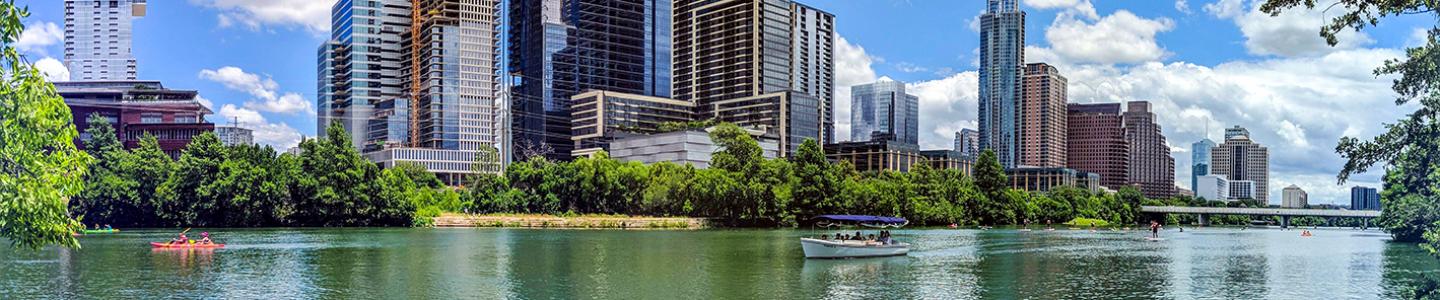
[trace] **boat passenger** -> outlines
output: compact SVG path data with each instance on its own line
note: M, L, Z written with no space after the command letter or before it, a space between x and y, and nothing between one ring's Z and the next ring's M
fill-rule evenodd
M822 234L820 237L821 240L828 240L828 234Z
M875 235L873 234L869 234L871 235L868 235L866 240L869 241L875 241L877 240Z
M106 224L104 227L105 230L112 230L114 229L110 226L112 225Z
M863 240L863 236L861 232L857 231L854 236L853 235L854 240L861 241Z
M190 241L183 231L182 233L179 234L177 238L173 239L172 238L171 244L186 244L190 242Z
M201 244L213 244L213 242L210 238L208 232L202 232L201 237L202 235L202 239L198 242Z

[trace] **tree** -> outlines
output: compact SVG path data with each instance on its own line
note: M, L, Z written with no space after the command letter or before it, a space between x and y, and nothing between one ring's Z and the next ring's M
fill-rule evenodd
M995 153L990 149L985 149L979 156L976 164L973 170L975 175L977 187L988 196L995 197L1006 191L1009 187L1011 183L1006 174L1004 168L1000 163Z
M157 190L161 200L161 214L169 226L225 226L230 222L224 219L226 212L234 210L229 204L230 191L220 190L211 185L220 180L222 163L226 162L227 152L218 137L212 132L206 132L193 138L183 151L173 171Z
M40 71L22 57L14 46L24 30L21 19L29 16L28 10L16 6L12 0L2 0L0 4L0 71L0 124L0 236L9 239L13 246L36 248L46 245L80 246L72 233L82 229L82 225L70 216L67 202L82 191L88 166L92 159L73 144L78 134L72 123L71 112L52 84L46 82Z
M828 161L819 143L813 139L806 139L797 150L793 165L797 180L794 191L794 209L791 213L798 218L808 218L827 213L839 213L844 204L838 203L842 179L836 166Z
M123 167L128 160L132 160L130 151L125 150L109 121L98 114L92 114L88 119L88 127L85 133L91 138L84 142L87 154L96 159L84 179L85 188L76 199L70 201L71 210L84 221L93 224L108 224L125 225L139 213L133 203L139 183L135 178L126 175Z
M763 151L748 131L733 124L723 123L713 127L709 135L713 142L720 147L720 151L713 154L711 166L716 168L734 172L752 173L758 168L758 164L763 158Z

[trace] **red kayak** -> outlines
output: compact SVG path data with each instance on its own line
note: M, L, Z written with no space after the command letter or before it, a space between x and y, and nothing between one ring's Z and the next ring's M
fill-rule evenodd
M150 242L151 246L155 248L165 248L188 249L201 249L218 248L222 248L226 245L222 244L177 244L154 242Z

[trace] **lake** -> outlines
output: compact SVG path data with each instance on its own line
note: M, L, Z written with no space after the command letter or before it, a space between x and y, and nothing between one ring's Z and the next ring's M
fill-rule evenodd
M804 260L797 237L822 233L809 230L735 230L663 231L495 229L404 229L267 229L210 231L228 247L218 250L153 250L146 242L169 240L173 232L144 230L82 237L83 250L48 249L33 250L0 249L0 298L37 299L154 298L369 299L863 299L1091 299L1147 298L1170 299L1365 299L1400 297L1421 274L1440 271L1440 262L1413 244L1392 243L1384 232L1343 229L1314 229L1314 237L1301 237L1298 230L1210 228L1164 232L1165 241L1145 241L1144 232L1069 230L1023 232L1011 229L977 230L894 230L895 238L915 244L910 256L872 259Z

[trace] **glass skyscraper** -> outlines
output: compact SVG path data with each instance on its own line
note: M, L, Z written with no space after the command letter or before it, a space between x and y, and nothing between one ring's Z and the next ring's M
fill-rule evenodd
M408 132L408 128L393 128L408 125L408 120L395 120L395 100L409 97L401 93L402 77L399 70L411 61L402 53L401 35L410 29L412 13L409 0L339 0L332 8L331 38L318 48L317 70L319 77L317 89L317 132L323 135L327 126L333 122L339 122L347 131L356 147L374 150L387 144L396 145L409 142L408 136L394 134Z
M1024 68L1024 34L1025 13L1018 8L1018 0L988 0L987 11L981 16L980 25L979 114L980 148L994 150L1002 165L1008 168L1016 166L1020 152L1017 148L1019 115L1018 105L1021 99L1021 80Z
M575 142L571 138L571 97L582 92L598 90L669 98L671 91L671 0L536 0L510 2L509 68L516 83L511 93L513 137L522 156L535 154L561 160L569 159Z
M906 93L906 88L904 83L884 78L874 83L852 86L851 142L861 142L870 141L874 138L882 138L912 145L918 145L918 97Z
M1192 144L1192 172L1191 191L1198 191L1198 178L1209 174L1211 163L1211 153L1216 144L1212 141L1208 139L1203 139Z
M132 22L134 18L146 16L146 0L65 0L65 64L70 72L70 81L96 81L137 80L137 62L132 53Z

